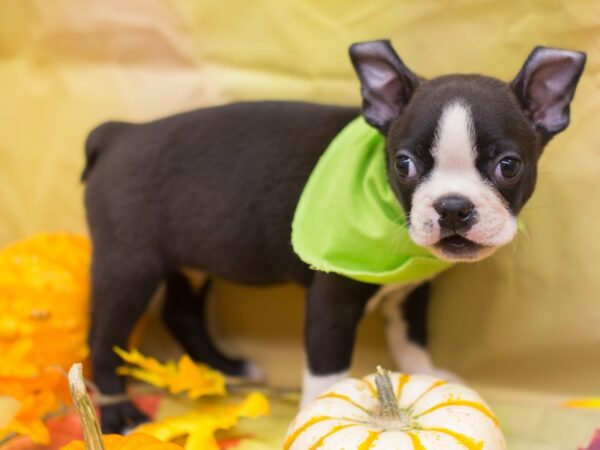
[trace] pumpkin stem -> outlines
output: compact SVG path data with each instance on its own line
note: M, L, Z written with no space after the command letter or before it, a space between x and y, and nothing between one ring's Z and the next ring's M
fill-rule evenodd
M82 373L82 363L76 363L70 368L68 376L70 393L75 407L82 423L85 446L86 450L104 450L104 446L100 429L94 407L87 392Z
M389 371L384 369L378 365L375 377L375 383L376 385L378 398L381 405L380 417L385 420L396 421L401 421L403 418L397 403L397 401L389 375Z

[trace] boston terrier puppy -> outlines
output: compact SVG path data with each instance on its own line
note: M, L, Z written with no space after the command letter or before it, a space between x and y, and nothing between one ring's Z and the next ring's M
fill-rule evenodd
M112 347L125 347L132 330L162 280L168 279L164 321L192 357L232 375L252 375L252 365L222 356L208 338L202 303L192 294L179 270L186 266L237 283L260 286L293 281L307 288L306 304L304 401L348 375L356 329L367 303L380 286L331 272L315 271L297 255L291 244L291 224L300 198L315 166L334 138L362 112L358 108L306 103L268 101L240 103L202 109L143 124L109 122L93 130L86 143L85 202L93 246L91 328L89 338L94 379L103 394L123 394L124 382L115 371L120 362ZM387 40L359 43L350 47L350 56L361 83L363 119L385 138L386 183L404 212L410 239L443 261L478 261L512 240L517 230L517 215L534 190L538 161L546 144L569 124L569 108L587 57L581 52L535 47L514 80L508 83L482 75L449 75L427 80L408 69ZM102 407L103 431L115 433L146 419L130 402ZM202 287L200 298L204 299L208 286ZM427 293L417 288L417 298ZM415 307L411 314L422 315Z

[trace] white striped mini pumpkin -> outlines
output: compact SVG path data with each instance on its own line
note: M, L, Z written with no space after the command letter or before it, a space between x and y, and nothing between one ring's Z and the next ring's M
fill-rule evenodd
M378 368L378 372L361 379L347 379L335 385L301 410L289 427L284 442L284 450L494 450L506 450L506 444L497 419L479 395L473 390L461 385L448 383L430 376L393 373Z

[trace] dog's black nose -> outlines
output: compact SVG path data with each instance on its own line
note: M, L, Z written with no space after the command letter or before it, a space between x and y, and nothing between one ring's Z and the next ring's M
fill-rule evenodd
M441 198L434 202L433 207L439 215L439 223L441 227L456 232L463 232L468 230L474 224L474 205L469 199L459 196L447 196Z

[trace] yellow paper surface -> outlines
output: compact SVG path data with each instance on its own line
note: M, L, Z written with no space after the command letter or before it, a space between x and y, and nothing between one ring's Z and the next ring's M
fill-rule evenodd
M521 216L526 227L515 242L486 262L456 267L436 280L431 320L432 344L436 361L477 384L510 389L591 396L600 394L600 142L598 127L600 108L600 2L592 0L505 1L369 0L354 1L248 0L7 0L0 2L0 245L39 231L86 231L79 178L83 162L82 144L89 129L106 119L145 120L192 108L238 100L277 98L351 104L359 104L358 85L346 54L351 42L390 36L399 54L413 70L427 77L452 72L481 72L509 80L514 76L532 47L540 44L588 51L588 64L572 107L572 125L549 145L541 161L538 189ZM294 289L270 291L265 302L251 303L263 294L218 286L220 327L236 349L257 354L279 385L297 380L303 360L301 349L301 293ZM360 334L356 363L359 374L372 370L373 362L390 362L382 342L381 322L370 318ZM281 320L268 321L274 301L282 311Z

